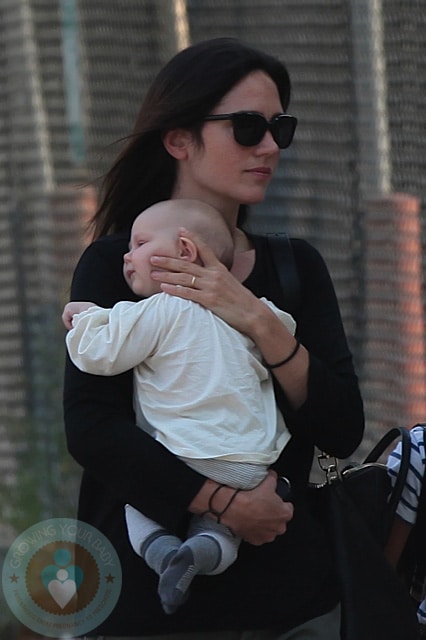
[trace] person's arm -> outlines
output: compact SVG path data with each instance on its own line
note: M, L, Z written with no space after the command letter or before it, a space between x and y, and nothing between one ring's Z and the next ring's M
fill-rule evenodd
M161 282L162 289L168 293L195 301L209 309L239 331L249 336L257 345L266 361L271 361L277 356L278 346L283 353L289 353L294 349L295 339L292 332L279 320L274 312L234 277L216 257L210 247L193 232L185 230L185 234L191 238L197 246L202 264L186 263L182 260L159 256L151 258L154 267L158 266L160 270L152 272L152 277ZM292 407L296 409L303 404L307 395L308 360L306 351L302 347L291 366L291 374L284 377L286 395ZM192 287L193 275L197 284Z
M284 391L289 404L293 410L297 410L306 402L308 395L308 385L309 355L306 349L297 337L293 337L294 334L269 307L265 308L257 304L252 306L246 332L253 340L261 351L265 364L270 370Z
M425 473L424 440L423 426L415 427L409 430L410 442L410 462L401 498L397 506L396 513L385 549L385 554L392 566L396 567L408 541L409 535L417 521ZM401 467L402 442L399 442L389 455L387 461L388 472L394 487Z
M121 301L117 303L109 310L98 306L81 310L86 312L74 317L71 330L67 333L66 338L67 349L72 361L81 371L95 375L108 376L120 374L133 368L142 363L153 350L158 342L162 340L162 332L167 334L168 328L165 324L165 319L154 298L150 298L136 303L128 301ZM66 308L74 304L70 302Z
M292 241L301 282L301 308L296 318L297 326L296 336L301 345L294 357L287 363L272 370L277 382L277 399L285 414L285 419L293 435L313 444L328 453L343 458L349 456L360 443L364 430L363 405L346 338L333 285L325 263L319 253L305 241ZM208 308L238 330L250 336L258 346L265 361L274 364L288 357L296 346L295 338L270 309L221 265L207 245L194 234L187 233L196 243L204 266L164 257L156 257L152 263L167 272L154 272L153 277L162 282L162 289L168 293L193 300ZM195 288L190 286L193 275L197 278Z
M276 491L277 477L275 472L270 470L264 481L253 490L236 492L235 489L224 486L218 490L218 484L210 480L205 483L189 506L190 511L196 514L203 514L208 515L214 520L218 518L209 510L213 508L216 513L223 513L220 518L220 522L230 528L234 534L243 538L254 545L260 545L272 541L279 535L284 534L287 529L288 522L292 519L294 510L292 503L283 501ZM246 518L249 512L250 518Z
M405 521L397 515L396 515L390 531L389 538L386 544L384 551L385 556L391 565L396 569L402 554L408 541L409 536L414 526Z
M91 302L77 301L69 302L65 305L62 315L62 320L65 328L69 330L72 329L72 324L74 316L79 314L83 312L96 305Z
M309 355L308 363L307 396L305 402L295 411L287 405L285 415L294 433L299 433L304 439L314 443L320 449L339 458L345 458L352 454L361 441L364 431L364 419L363 404L350 350L347 341L333 284L324 260L316 249L304 240L292 240L294 255L301 282L301 305L297 317L297 336ZM289 374L288 365L275 371L276 376ZM285 387L280 376L280 380L283 390L281 395L285 396Z
M124 504L129 503L150 517L166 526L173 526L190 510L197 513L209 510L210 497L217 484L196 473L136 425L132 406L133 376L131 371L112 377L103 377L82 373L67 359L64 390L64 411L66 434L69 451L78 462ZM118 301L135 299L122 277L122 257L128 243L124 240L97 242L85 252L76 269L70 298L78 300L90 299L100 306L110 308ZM249 542L257 544L268 541L281 533L292 516L291 505L282 502L274 492L275 478L251 492L240 492L229 509L224 522ZM214 508L221 509L226 496L222 495Z

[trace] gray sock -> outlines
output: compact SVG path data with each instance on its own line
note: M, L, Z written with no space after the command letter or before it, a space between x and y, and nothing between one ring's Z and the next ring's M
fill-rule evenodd
M171 558L170 562L161 575L158 590L164 611L168 614L174 613L188 598L190 586L194 577L198 574L207 574L214 570L218 565L221 559L221 550L219 544L213 537L206 535L199 535L187 540Z
M150 568L151 568L160 576L169 563L171 559L180 547L182 542L179 538L168 533L163 528L151 534L142 544L140 550L140 554L144 559Z

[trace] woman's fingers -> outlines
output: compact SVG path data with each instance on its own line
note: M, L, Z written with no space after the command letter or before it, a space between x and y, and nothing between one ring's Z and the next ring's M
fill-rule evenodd
M152 279L161 283L161 290L169 294L197 302L220 317L226 322L243 333L250 335L250 319L256 315L256 306L262 303L219 261L211 250L197 235L182 229L182 233L196 245L202 264L195 263L188 260L172 258L161 256L151 256L152 269L151 274Z
M192 274L197 265L181 258L174 258L162 256L152 256L150 260L154 268L157 267L159 271L152 271L150 275L155 276L162 275L166 276L169 272L173 274L181 273L184 274Z
M231 277L227 268L213 256L215 263L208 266L203 266L183 259L179 259L160 256L153 256L151 259L151 264L159 269L153 268L150 275L152 279L163 284L181 288L203 290L211 294L216 294L226 289L226 281ZM188 297L189 291L184 292L172 289L166 286L162 289L178 296Z

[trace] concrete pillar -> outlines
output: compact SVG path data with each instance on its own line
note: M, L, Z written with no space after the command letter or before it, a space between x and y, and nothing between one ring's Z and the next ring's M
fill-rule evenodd
M426 419L425 322L422 291L423 283L421 248L420 202L414 195L397 193L378 197L367 202L365 209L364 228L366 249L365 272L365 309L366 335L364 357L363 393L370 426L411 426L415 423Z

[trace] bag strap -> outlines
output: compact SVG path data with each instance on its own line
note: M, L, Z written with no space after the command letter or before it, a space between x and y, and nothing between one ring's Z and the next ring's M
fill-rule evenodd
M266 239L269 249L279 280L282 292L289 305L289 312L293 313L297 311L300 305L301 299L301 290L299 274L296 267L293 250L289 236L284 232L277 232L275 233L269 233L264 236Z
M411 443L409 434L407 429L403 427L395 427L387 432L379 441L364 460L364 463L369 463L376 462L394 440L399 437L401 438L401 460L400 467L393 490L389 499L389 509L391 518L394 516L405 485L410 463L410 455Z
M406 445L409 445L410 441L409 435L407 429L403 427L394 427L384 434L377 444L374 447L367 456L364 461L364 463L376 462L394 440L395 440L400 436L402 440L402 444L405 450Z

